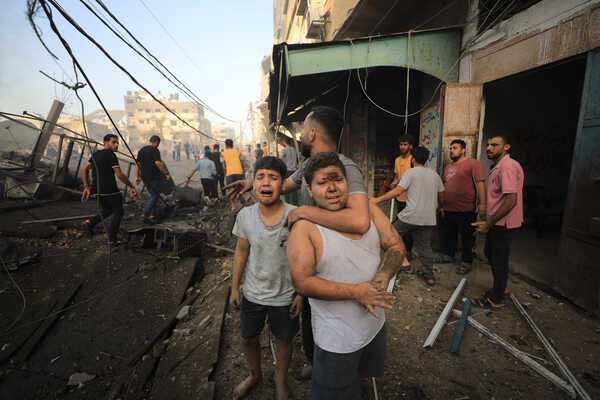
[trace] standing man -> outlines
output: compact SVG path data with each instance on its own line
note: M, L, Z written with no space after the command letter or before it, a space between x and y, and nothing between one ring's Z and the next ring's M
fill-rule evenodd
M413 140L411 136L407 135L401 135L398 141L400 155L395 159L394 172L394 178L388 187L390 189L396 188L404 173L411 168L411 159L412 161L411 151L413 147ZM406 193L403 193L396 197L398 208L398 212L402 211L406 206Z
M112 219L107 231L109 240L112 245L118 245L124 243L116 239L117 235L123 215L122 194L119 190L116 183L115 175L126 185L131 188L131 197L133 198L137 193L135 188L128 178L121 170L115 153L118 149L118 139L116 135L112 134L107 134L103 140L103 149L95 152L84 167L82 173L82 179L84 187L81 199L82 202L86 202L92 193L98 195L100 208L97 215L89 219L84 221L84 226L91 236L94 232L94 226L112 214ZM92 183L90 186L88 172L92 168Z
M195 172L199 171L201 182L205 195L212 199L217 198L216 189L216 178L217 172L215 164L208 156L211 154L209 146L205 146L203 156L198 162L188 177L184 185L187 186Z
M224 184L225 170L223 164L223 158L221 154L219 144L214 143L213 146L213 151L209 154L208 158L212 160L215 164L217 173L215 187L218 196L218 190L216 187L218 183L220 186L221 194L225 194L224 188Z
M176 146L176 155L177 161L180 161L181 157L181 149L182 145L180 141L177 141Z
M144 209L143 214L144 223L156 224L157 216L156 204L160 193L161 182L164 174L166 180L172 179L169 173L161 159L160 152L158 149L161 140L159 136L154 135L150 137L149 144L140 149L137 156L136 175L136 184L140 184L143 181L150 195L150 197Z
M187 142L185 142L184 147L184 152L185 150L187 160L191 159L190 158L190 144Z
M485 253L491 266L494 280L492 289L487 291L480 299L473 300L473 304L482 307L499 308L502 304L507 285L510 248L513 231L521 226L523 222L523 206L522 197L524 174L521 165L510 157L508 152L511 148L507 135L495 135L487 141L487 156L494 164L488 176L487 199L487 217L486 221L472 223L478 231L486 233Z
M258 143L256 144L255 157L255 161L257 161L261 158L263 157L264 153L261 147L260 143ZM248 156L250 157L250 153Z
M466 156L466 143L460 139L456 139L451 142L450 149L450 159L453 161L444 168L443 179L445 190L445 198L441 222L441 235L443 251L439 263L454 263L457 244L457 234L460 234L462 241L461 264L457 270L457 274L465 274L471 271L473 258L474 227L472 225L478 213L480 217L485 218L486 210L485 176L482 164L477 160Z
M244 180L245 177L241 159L241 155L239 151L233 148L233 139L226 139L225 144L226 149L222 152L222 156L224 161L225 175L225 180L227 185L228 185L234 182ZM235 204L233 200L234 199L230 199L231 209L235 211Z
M412 149L412 163L413 167L404 173L397 187L384 195L376 198L372 198L371 202L375 204L388 200L406 191L407 205L398 215L398 220L393 224L400 235L411 233L418 253L423 266L421 270L417 271L417 275L429 286L433 286L435 282L433 271L433 254L431 246L431 235L433 228L436 224L436 217L437 207L443 207L444 201L444 187L441 179L438 174L424 166L429 156L429 150L421 145Z
M280 144L284 147L280 154L280 158L286 165L289 177L297 170L297 153L295 148L293 145L293 139L283 135L280 139ZM297 191L293 191L284 195L285 201L289 203L289 204L298 205L298 198Z
M177 143L173 140L171 143L171 147L172 157L173 161L176 161L177 157Z

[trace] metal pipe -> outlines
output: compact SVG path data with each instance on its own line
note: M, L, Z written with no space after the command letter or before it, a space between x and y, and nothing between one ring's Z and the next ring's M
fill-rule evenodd
M466 283L466 278L462 278L449 300L426 340L422 348L427 348L433 346L448 318Z

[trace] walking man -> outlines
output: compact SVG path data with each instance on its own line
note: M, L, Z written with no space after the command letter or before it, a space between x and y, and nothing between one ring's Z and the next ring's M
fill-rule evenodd
M157 219L157 213L156 204L161 191L161 185L162 179L170 180L171 176L161 159L160 151L158 149L161 140L159 136L155 135L150 137L149 144L140 149L137 156L136 175L136 184L140 184L143 180L150 197L144 209L143 214L144 222L152 224L156 223Z
M413 140L411 136L407 135L401 135L398 141L400 155L395 159L394 170L395 177L388 187L390 189L396 188L404 173L411 168L411 162L412 158L411 151L413 147ZM402 211L406 206L406 194L404 191L402 194L396 197L398 212Z
M185 183L186 187L197 170L200 175L202 187L205 195L212 199L217 198L216 189L216 180L217 172L215 164L209 157L211 152L209 146L205 146L203 155L194 168L188 177Z
M435 282L433 270L433 254L430 241L433 228L436 224L437 207L443 207L444 201L444 187L441 179L438 174L424 166L429 156L429 150L422 146L412 149L412 168L405 172L397 187L384 195L376 198L372 198L371 202L375 204L388 200L406 191L407 205L398 215L398 220L393 224L400 235L411 233L418 253L423 266L421 270L417 271L417 275L429 286L433 286Z
M225 193L224 188L224 182L225 172L223 164L223 158L221 154L219 144L214 143L213 147L213 151L209 154L208 158L212 160L215 164L217 173L215 184L215 189L218 196L217 184L219 184L222 195Z
M107 230L108 238L112 245L118 245L123 243L117 239L118 232L123 215L122 194L119 190L116 183L115 176L126 185L131 188L131 197L133 198L137 193L135 188L128 178L121 170L115 153L118 149L119 142L117 136L113 134L107 134L103 140L103 149L95 152L84 167L82 173L82 179L84 187L81 199L82 202L86 202L92 193L98 196L99 207L98 214L90 219L84 221L84 226L90 235L93 235L95 225L112 215L112 220ZM92 183L90 186L88 173L91 168L92 172Z
M260 143L258 143L256 144L255 157L255 161L257 161L261 158L263 157L264 153L261 147ZM249 157L251 156L249 155L248 155Z
M291 230L288 247L288 260L294 285L298 293L309 298L312 314L314 338L315 345L311 386L311 399L342 399L349 400L361 398L359 377L383 376L386 350L386 333L384 308L392 309L386 301L394 297L385 291L390 278L397 272L404 260L405 250L402 241L380 209L372 205L368 231L364 234L343 233L306 220L298 221ZM319 207L335 213L345 208L349 196L345 168L336 153L318 153L312 157L304 173L310 195ZM381 247L386 251L381 268L379 268Z
M493 275L493 288L487 291L481 298L473 300L473 304L482 307L500 308L502 304L507 285L510 249L513 231L521 226L523 222L523 207L522 196L524 177L523 169L519 163L511 158L508 152L511 148L507 135L496 135L487 140L487 156L494 164L488 176L486 221L472 223L479 232L486 233L485 253L491 266Z
M189 160L190 158L190 144L187 142L185 142L184 146L184 150L186 155L186 159Z
M460 139L456 139L451 142L450 149L450 159L453 161L444 168L443 179L445 189L444 204L441 221L441 239L443 250L439 263L454 263L457 246L457 233L461 236L462 249L461 254L461 263L457 270L457 274L465 274L471 271L473 258L474 228L472 224L478 215L485 219L486 209L485 176L482 164L477 160L466 156L466 143Z
M225 175L225 180L227 185L237 181L241 181L245 179L244 172L240 152L233 148L233 139L226 139L225 144L226 149L222 152L222 156L224 161ZM234 199L230 199L231 209L235 211L235 204L233 200Z

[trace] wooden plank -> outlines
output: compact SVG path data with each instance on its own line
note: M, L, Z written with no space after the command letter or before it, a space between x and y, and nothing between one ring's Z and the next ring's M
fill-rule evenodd
M19 360L22 362L26 361L30 357L46 335L50 330L63 312L62 310L67 307L76 295L84 283L79 281L74 287L58 304L58 305L43 322L41 326L36 331L32 338L27 342L19 354Z
M458 325L457 325L454 337L453 342L450 349L450 353L454 354L458 354L459 348L463 335L471 305L470 301L467 299L464 304L461 316Z
M77 216L67 217L62 217L45 219L35 220L30 220L21 222L21 224L26 224L47 223L56 222L69 221L83 219L87 219L91 218L95 216L95 214L92 214L88 215Z
M462 278L449 300L435 324L425 342L422 348L428 348L432 346L435 342L447 320L452 310L466 283L466 278Z
M524 363L533 370L562 390L572 399L576 399L576 394L572 386L562 379L550 371L545 368L530 357L525 354L511 345L503 339L490 331L484 326L471 317L468 317L468 323L477 330L491 339L500 345L513 356ZM458 310L452 310L456 316L460 316L462 313Z
M538 338L543 345L550 356L565 378L567 378L577 393L582 399L591 400L591 398L568 368L556 351L520 303L514 294L511 293L510 296L515 306L535 333Z

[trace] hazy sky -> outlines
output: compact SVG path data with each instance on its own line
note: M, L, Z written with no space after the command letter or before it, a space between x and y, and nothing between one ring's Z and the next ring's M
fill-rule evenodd
M195 63L192 63L143 6L141 0L104 0L105 4L138 39L182 81L200 97L222 114L236 120L245 117L249 102L259 99L260 91L259 65L263 57L270 53L272 44L272 0L179 0L173 1L143 0ZM36 20L47 45L60 58L57 62L47 53L35 35L25 15L25 0L2 0L3 9L0 18L0 110L17 113L27 110L46 115L54 98L66 102L65 112L77 114L79 105L74 96L39 73L39 69L69 84L74 77L72 65L69 57L52 31L43 12ZM109 109L124 109L123 96L127 90L137 90L136 85L63 19L59 12L54 12L54 19L59 29L70 45ZM168 94L180 92L128 48L106 28L77 0L58 0L64 9L143 84L152 91ZM87 87L80 92L86 103L86 113L101 108ZM215 123L224 122L219 118L207 112L208 117ZM99 9L94 0L87 0ZM57 63L69 74L66 76Z

